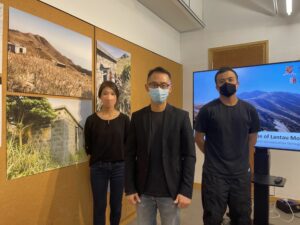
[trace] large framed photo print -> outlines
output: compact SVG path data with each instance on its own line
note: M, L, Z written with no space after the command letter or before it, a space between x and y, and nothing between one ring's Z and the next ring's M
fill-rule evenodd
M29 93L50 95L67 96L92 99L92 39L88 37L38 17L10 7L9 12L8 52L8 61L7 90L10 92Z

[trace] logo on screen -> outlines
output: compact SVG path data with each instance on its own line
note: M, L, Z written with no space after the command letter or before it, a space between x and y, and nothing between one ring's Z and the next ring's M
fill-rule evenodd
M289 83L291 84L295 84L297 83L297 79L296 74L294 71L294 70L293 66L286 66L285 71L283 75L284 76L290 76L289 79Z

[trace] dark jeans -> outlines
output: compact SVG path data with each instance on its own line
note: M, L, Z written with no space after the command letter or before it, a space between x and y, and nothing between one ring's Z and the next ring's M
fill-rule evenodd
M110 183L110 225L119 225L120 220L121 216L122 202L123 191L124 181L124 162L97 162L91 166L91 182L93 197L93 217L94 225L105 225L106 218L105 215L107 203L107 195L108 183Z
M228 204L229 210L229 214L231 221L231 225L250 225L251 221L250 217L251 213L251 177L249 172L243 176L231 178L225 177L218 177L211 174L203 173L202 178L202 201L204 212L203 217L204 225L221 225L223 218L225 212Z

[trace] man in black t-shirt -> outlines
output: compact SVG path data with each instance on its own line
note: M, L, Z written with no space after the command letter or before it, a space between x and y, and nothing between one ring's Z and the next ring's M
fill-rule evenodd
M151 99L150 105L139 110L133 113L130 125L130 129L126 144L125 163L125 192L130 203L136 205L137 211L137 219L138 225L151 225L156 224L156 219L157 211L159 211L162 225L180 225L179 208L186 208L191 202L193 188L195 161L195 145L193 135L193 131L190 122L188 113L167 103L168 96L171 91L171 74L163 68L158 67L149 71L145 87Z
M233 225L247 225L251 224L250 213L251 215L251 201L250 197L251 173L253 169L249 162L253 156L254 148L257 138L257 133L260 127L258 115L256 110L253 106L246 102L237 98L236 93L239 84L237 75L235 71L228 67L223 67L215 74L216 89L220 92L220 97L210 102L202 107L197 117L195 127L196 132L195 136L195 140L199 148L205 155L202 178L202 200L204 211L203 220L205 225L220 225L228 204L231 223Z

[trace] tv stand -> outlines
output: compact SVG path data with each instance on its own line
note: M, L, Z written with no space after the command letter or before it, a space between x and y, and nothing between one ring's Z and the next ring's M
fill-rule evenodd
M254 225L269 225L269 186L284 187L286 180L285 178L280 178L279 180L277 176L269 176L270 168L270 163L269 150L265 148L256 148L254 158L254 175L253 179L254 187Z

